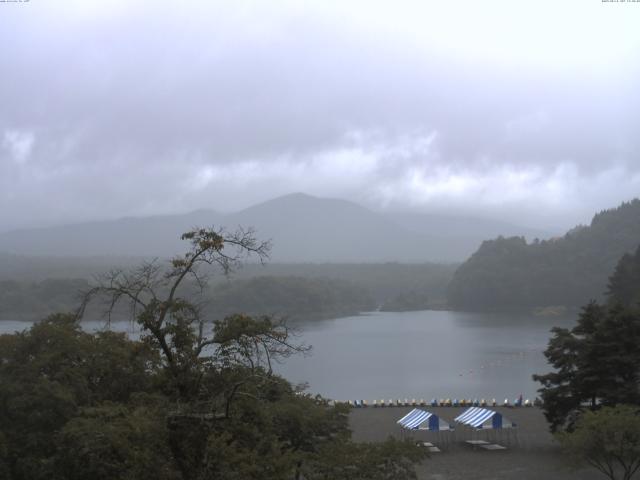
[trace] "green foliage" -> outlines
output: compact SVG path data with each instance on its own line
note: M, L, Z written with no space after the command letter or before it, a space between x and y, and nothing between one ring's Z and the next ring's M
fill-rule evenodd
M604 211L594 216L590 226L577 228L567 233L565 237L527 244L523 237L503 238L484 242L480 247L456 272L449 286L447 297L450 305L465 309L492 310L515 308L532 308L551 305L580 306L592 299L601 299L606 287L607 278L622 255L635 250L640 242L640 200L636 199L615 209Z
M640 249L633 255L624 255L618 263L617 267L609 282L609 303L604 306L592 302L582 309L577 325L573 329L554 328L545 355L556 371L543 375L534 375L533 379L542 383L541 393L545 412L553 430L565 428L572 429L574 421L584 408L597 409L602 405L631 404L640 404L640 311L634 303L634 294L640 291L639 259Z
M410 480L416 478L414 464L423 460L427 457L426 450L418 446L411 440L400 441L390 438L385 442L374 444L359 444L353 443L342 445L331 443L323 447L315 458L315 463L310 463L309 470L305 472L305 478L312 480L322 480L326 479L339 480Z
M56 438L64 426L84 409L106 401L128 402L134 392L152 388L155 381L153 366L157 364L158 355L143 344L129 341L124 335L107 332L91 335L82 331L71 315L53 315L25 332L0 336L0 406L0 434L5 439L6 463L14 479L51 478L58 449Z
M640 306L640 246L634 254L626 254L620 259L612 276L610 277L608 287L608 294L612 303L617 303L627 307L636 307Z
M82 331L74 315L53 315L24 332L0 337L0 473L9 480L70 479L149 479L160 480L336 478L414 478L413 465L425 456L417 447L393 441L374 445L352 444L347 426L347 408L331 405L321 397L312 397L272 372L272 363L309 349L296 343L287 325L264 316L256 318L236 313L212 324L205 322L198 307L183 296L187 277L204 288L205 284L198 270L199 265L217 263L225 269L231 268L246 253L264 254L263 247L244 231L227 236L221 231L196 230L183 237L191 242L190 251L172 261L167 271L150 262L130 271L113 271L86 293L80 313L96 298L103 297L110 313L122 303L142 329L140 341L110 332L91 334Z
M167 413L166 405L158 405L138 398L134 401L124 404L103 403L98 406L83 409L65 424L56 438L57 454L55 460L56 475L68 480L82 480L90 478L96 480L125 479L136 480L179 479L180 477L171 460L171 453L168 447L168 432L165 425L161 420Z
M562 432L556 436L567 454L572 457L575 461L588 463L612 480L619 478L625 480L630 480L640 467L640 412L637 406L620 405L615 407L604 407L594 412L588 411L583 414L576 423L575 428L572 432Z
M300 392L283 379L269 372L263 355L287 355L288 332L268 318L258 319L237 315L215 325L215 361L199 363L201 395L197 392L191 399L176 401L175 382L146 342L128 340L123 335L108 333L89 334L82 331L71 316L57 315L33 326L29 331L0 337L0 406L0 470L7 479L153 479L162 480L211 478L234 479L290 479L304 473L305 478L324 478L320 472L334 472L339 479L356 468L359 473L352 478L412 478L413 464L424 458L409 446L392 441L377 445L352 444L347 426L348 407L342 405L330 406L326 400Z
M640 312L628 310L618 307L605 307L592 303L583 309L576 326L571 329L555 328L544 355L556 371L543 375L534 375L534 380L542 383L541 393L545 414L551 425L552 430L566 428L571 429L578 414L585 408L595 409L602 405L615 405L619 403L640 404Z

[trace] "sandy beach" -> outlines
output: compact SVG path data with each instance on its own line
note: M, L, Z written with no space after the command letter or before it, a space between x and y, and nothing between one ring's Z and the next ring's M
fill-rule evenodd
M395 423L413 407L353 408L350 417L350 426L355 441L372 442L381 441L392 435L398 438L411 436L417 440L429 441L442 448L442 452L434 453L417 468L418 478L426 480L491 479L581 480L602 479L602 474L591 468L572 470L548 430L548 425L540 409L533 407L510 408L500 407L492 408L517 424L517 434L506 435L493 432L474 433L463 427L459 427L447 437L448 432L443 432L439 436L431 432L406 433ZM453 425L454 418L466 409L464 407L418 407L432 412ZM506 446L505 450L489 451L467 445L464 441L472 438L488 440Z

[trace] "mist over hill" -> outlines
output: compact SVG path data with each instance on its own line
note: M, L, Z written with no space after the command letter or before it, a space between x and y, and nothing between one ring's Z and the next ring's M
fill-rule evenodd
M529 243L522 237L500 238L484 242L480 247L455 273L448 290L449 305L455 308L474 310L539 307L553 305L576 306L583 305L590 300L602 300L607 288L607 280L621 257L636 250L640 242L640 200L635 199L616 208L598 212L588 226L578 226L559 238Z
M169 215L90 222L36 229L18 230L0 234L0 252L24 255L81 257L86 256L127 256L166 257L181 252L184 247L179 235L195 226L224 226L230 230L239 226L255 228L258 239L272 239L271 260L275 262L423 262L427 261L444 262L462 261L470 255L485 238L503 235L545 236L546 233L495 221L480 219L462 219L431 215L396 213L377 213L347 200L318 198L303 194L291 194L262 203L234 213L224 214L211 210L200 210L181 215Z

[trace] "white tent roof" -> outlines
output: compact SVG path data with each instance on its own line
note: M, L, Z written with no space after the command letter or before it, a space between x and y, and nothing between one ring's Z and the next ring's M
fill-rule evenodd
M499 412L479 407L471 407L455 418L455 421L475 428L482 429L512 428L516 426L514 423L506 419Z
M436 415L427 411L419 409L413 409L406 415L397 421L402 427L408 429L431 430L435 431L442 430L451 430L450 424L442 420Z

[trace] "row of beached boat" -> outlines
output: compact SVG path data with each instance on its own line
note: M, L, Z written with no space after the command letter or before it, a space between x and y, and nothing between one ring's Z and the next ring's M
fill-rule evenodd
M378 408L387 407L427 406L438 407L469 407L473 406L478 407L495 406L510 407L524 407L541 406L541 401L537 398L532 402L528 399L524 400L520 397L511 401L507 398L500 404L495 398L489 401L482 399L432 399L429 403L422 399L419 400L413 399L382 400L374 400L370 403L365 400L348 400L347 403L351 406L359 408L368 407L374 407Z

